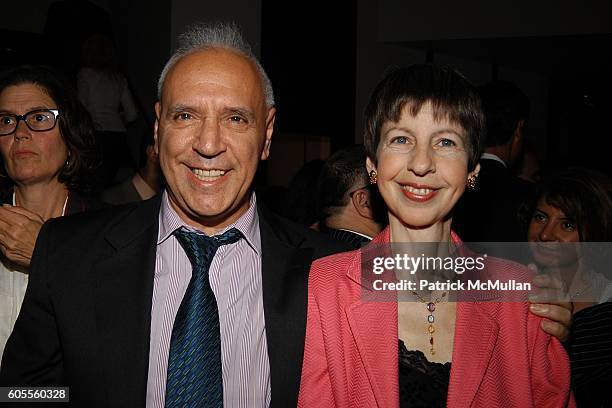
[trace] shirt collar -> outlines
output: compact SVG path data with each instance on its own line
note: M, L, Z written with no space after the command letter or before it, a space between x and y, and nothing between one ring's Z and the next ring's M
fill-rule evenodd
M500 158L496 155L491 153L486 153L486 152L482 154L481 159L487 159L496 161L500 163L505 167L507 167L506 163Z
M356 231L344 228L338 228L338 230L349 232L360 236L369 240L372 240L373 237L367 235Z
M139 172L136 172L132 178L132 182L135 189L136 189L142 200L148 199L154 196L156 192L142 177Z
M237 220L220 231L217 236L232 228L236 228L240 231L251 248L255 251L257 255L261 255L261 238L259 232L259 222L256 203L256 196L254 192L250 196L249 206L246 212ZM159 218L159 229L157 243L159 245L170 237L176 229L183 227L202 234L206 234L205 233L185 223L171 206L167 191L163 191L162 200Z

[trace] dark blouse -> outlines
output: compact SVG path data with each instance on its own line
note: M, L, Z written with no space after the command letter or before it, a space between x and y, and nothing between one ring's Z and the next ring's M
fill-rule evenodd
M572 385L578 408L605 407L612 407L612 301L586 308L576 313L573 317L570 338L567 347L571 362L571 373Z
M421 407L426 408L445 407L447 398L451 364L450 362L442 363L429 362L425 356L421 351L408 351L405 346L402 340L399 340L398 351L399 349L399 377L400 407L405 408L412 408Z
M96 210L108 207L108 204L102 202L92 197L83 195L77 192L70 191L68 195L68 199L66 207L65 215L75 214L80 212ZM9 187L4 189L0 189L0 204L12 204L13 200L13 187Z

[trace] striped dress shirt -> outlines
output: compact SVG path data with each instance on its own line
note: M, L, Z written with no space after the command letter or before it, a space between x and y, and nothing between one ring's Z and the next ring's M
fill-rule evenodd
M241 231L245 238L233 244L221 246L216 253L209 270L210 283L216 298L219 310L224 407L268 407L271 399L270 373L264 317L261 266L261 242L255 195L253 192L248 210L233 224L218 233L220 234L234 227ZM171 206L166 192L164 192L160 211L151 316L151 333L146 408L164 408L170 338L175 317L190 280L192 271L189 259L173 233L177 228L184 227L194 230L183 222Z

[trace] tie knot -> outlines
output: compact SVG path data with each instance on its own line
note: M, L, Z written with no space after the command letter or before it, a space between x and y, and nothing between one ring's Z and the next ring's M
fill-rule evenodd
M220 235L210 236L187 230L183 227L174 231L174 234L185 251L193 266L203 263L209 264L217 250L220 246L234 243L243 237L242 233L237 229L233 228Z
M216 240L219 246L232 244L240 240L243 236L239 230L235 228L231 228L231 229L220 235L216 235L211 238Z

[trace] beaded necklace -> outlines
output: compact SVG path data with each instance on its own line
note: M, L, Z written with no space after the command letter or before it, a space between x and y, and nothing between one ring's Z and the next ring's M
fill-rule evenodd
M427 332L430 337L429 344L430 342L430 354L435 355L434 341L435 325L434 327L435 320L434 313L436 309L436 305L446 297L447 292L443 292L441 296L432 301L430 300L426 300L415 291L411 291L414 296L421 302L425 304L427 309L428 313L426 320L428 324L426 333Z

